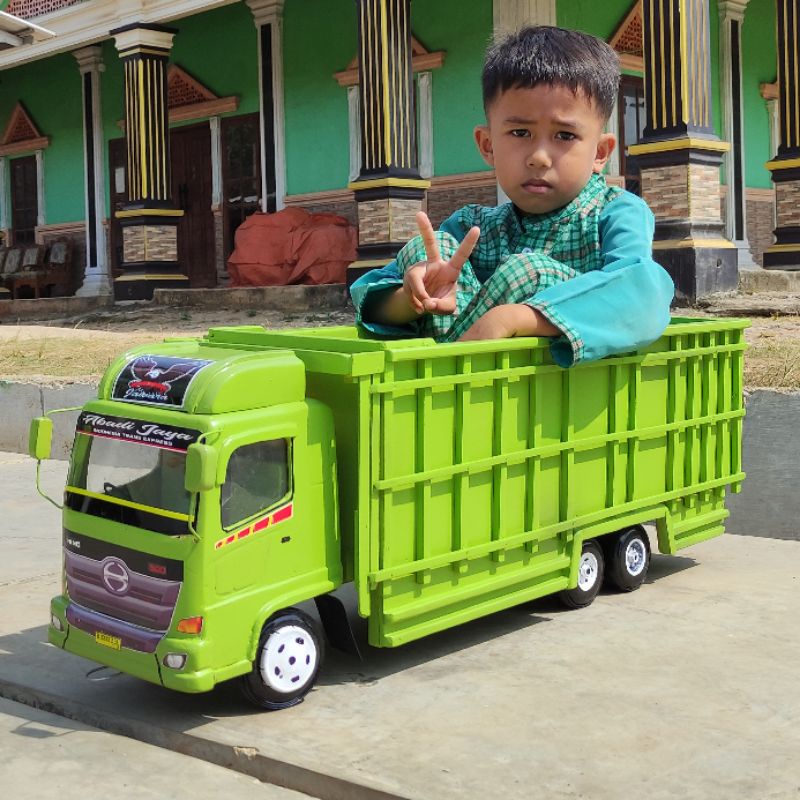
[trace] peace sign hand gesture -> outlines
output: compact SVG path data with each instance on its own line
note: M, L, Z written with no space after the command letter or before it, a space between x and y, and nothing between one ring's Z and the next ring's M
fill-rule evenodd
M471 254L480 236L480 230L477 226L470 229L456 251L449 260L444 260L441 256L435 234L428 216L423 212L418 212L416 218L424 246L427 260L414 265L405 271L403 289L411 306L417 314L430 313L443 315L455 313L456 307L456 288L463 266Z

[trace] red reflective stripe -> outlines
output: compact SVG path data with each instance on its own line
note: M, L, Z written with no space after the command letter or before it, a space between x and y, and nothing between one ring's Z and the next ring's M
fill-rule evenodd
M255 523L253 530L257 532L269 526L271 517L267 517Z
M275 512L272 516L272 521L274 525L285 520L292 517L293 511L293 505L291 504Z
M236 534L230 536L226 538L224 544L229 544L235 541L236 537Z
M220 540L215 545L215 549L219 549L224 545L224 541Z
M241 539L244 538L252 533L252 529L248 528L239 532L237 535L237 539Z

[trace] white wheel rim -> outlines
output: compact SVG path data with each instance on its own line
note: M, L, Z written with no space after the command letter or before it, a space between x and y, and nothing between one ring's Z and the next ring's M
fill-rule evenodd
M599 563L596 555L590 551L583 553L579 564L578 587L583 591L587 591L591 590L597 581L599 570Z
M304 628L294 625L289 625L276 629L269 637L263 647L260 663L261 676L265 683L277 692L292 693L305 686L311 679L315 671L318 657L316 645L310 633Z
M646 546L642 540L637 538L630 541L627 546L625 552L625 566L629 575L636 577L640 575L645 568L647 556Z

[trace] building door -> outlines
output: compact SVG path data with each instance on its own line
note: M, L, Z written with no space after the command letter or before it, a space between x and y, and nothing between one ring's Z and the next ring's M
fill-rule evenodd
M37 223L38 212L37 165L35 156L29 156L11 160L11 194L13 245L31 245L35 243L35 230Z
M178 254L181 267L188 276L191 288L209 288L217 285L215 250L214 218L211 210L212 198L211 137L210 126L206 123L172 130L170 140L172 167L172 199L176 206L185 212L178 225Z

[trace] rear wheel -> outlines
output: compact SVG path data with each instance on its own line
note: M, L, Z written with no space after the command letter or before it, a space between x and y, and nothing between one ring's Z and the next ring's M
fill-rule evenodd
M241 678L241 690L246 699L258 707L268 710L279 710L299 704L315 683L323 657L323 640L313 619L299 609L289 608L273 616L265 625L262 631L252 671Z
M620 591L628 592L639 588L645 580L649 566L651 554L651 550L648 536L643 527L638 525L620 532L612 537L607 550L607 579L609 583Z
M583 543L578 572L578 584L576 588L563 591L559 593L559 597L563 604L569 608L579 608L587 606L592 603L598 593L603 580L604 568L604 560L603 551L596 541L590 540Z

